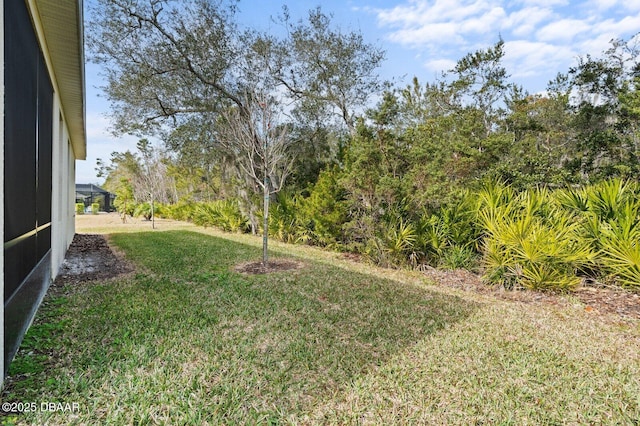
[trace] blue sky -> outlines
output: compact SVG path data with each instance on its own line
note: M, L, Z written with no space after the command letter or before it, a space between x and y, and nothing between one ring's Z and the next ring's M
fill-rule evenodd
M543 91L547 82L559 72L566 72L576 61L579 56L590 54L597 56L608 47L612 38L628 39L640 31L640 0L602 0L582 1L548 0L296 0L288 2L264 0L240 0L240 17L241 24L269 31L279 31L269 18L279 14L283 4L287 4L293 18L303 18L308 10L320 5L324 12L333 14L335 23L345 30L360 31L367 41L387 50L387 58L380 72L383 78L394 79L400 85L408 84L415 75L422 82L433 81L440 72L449 69L465 54L492 46L501 36L505 43L505 55L504 64L515 82L531 92ZM87 100L87 160L78 162L76 181L80 183L100 183L95 174L96 158L108 159L112 151L134 150L137 138L131 137L112 138L109 134L108 106L97 86L101 85L98 67L89 63L86 70Z

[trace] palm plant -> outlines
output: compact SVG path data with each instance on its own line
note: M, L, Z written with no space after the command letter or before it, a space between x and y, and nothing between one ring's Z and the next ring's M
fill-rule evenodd
M587 189L587 195L589 211L595 213L601 221L606 221L615 220L619 217L620 209L634 196L631 184L621 179L612 179L604 181L592 186Z
M478 217L484 231L483 252L484 278L489 282L510 288L521 287L536 289L569 290L581 282L576 272L583 264L593 261L595 254L579 237L577 224L572 220L572 216L562 209L556 208L549 202L550 192L544 189L531 189L516 195L500 186L494 186L491 193L485 187L484 194L479 198Z
M576 215L579 215L588 211L589 211L589 205L587 193L584 188L577 189L573 188L562 188L564 189L559 189L553 192L551 201L566 210Z
M249 220L242 214L237 201L236 200L228 199L219 202L218 209L218 222L217 226L228 232L246 232L249 227Z
M409 256L413 251L417 237L415 227L409 222L399 218L395 223L390 226L384 236L385 249L394 263L399 264L406 262Z
M308 227L309 220L306 219L304 213L304 197L284 191L278 194L277 202L271 209L269 220L269 231L270 235L284 242L291 243L307 243L311 241L311 232Z
M616 199L616 204L610 206L615 213L613 217L600 221L601 231L599 242L599 259L604 271L610 275L622 286L635 289L640 289L640 201L635 192L628 191L627 194L620 194Z
M138 216L142 216L147 220L151 220L153 212L152 209L151 203L147 202L143 202L145 203L141 203L136 206L133 212L133 216L140 217Z
M555 198L574 213L574 221L578 224L580 236L596 255L592 273L596 278L601 277L608 278L626 287L640 289L640 263L638 259L638 242L640 238L640 206L639 187L637 183L618 179L611 179L585 188L579 191L574 191L573 203L569 202L568 190L559 191L555 194ZM581 209L575 209L577 204Z
M420 253L428 264L448 269L469 268L474 264L479 246L479 238L478 227L476 223L475 205L471 196L469 194L453 205L443 207L435 214L429 215L423 214L421 219L417 221L416 231L417 235L416 244L416 253Z
M241 212L237 202L231 199L227 200L219 200L206 203L200 203L195 207L193 215L193 221L196 225L205 226L214 226L229 232L247 232L249 221Z

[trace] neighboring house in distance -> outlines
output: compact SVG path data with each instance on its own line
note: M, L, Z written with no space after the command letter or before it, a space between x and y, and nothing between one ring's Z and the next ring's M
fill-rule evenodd
M82 0L2 0L0 19L3 29L0 97L4 99L0 132L4 141L0 156L3 184L0 214L4 246L0 259L3 270L0 285L3 295L0 335L0 371L0 386L11 362L50 284L57 274L74 234L75 161L86 157L85 103Z
M112 208L115 195L96 185L92 184L76 184L75 186L76 198L75 203L83 203L86 207L90 206L94 203L98 203L100 206L100 211L110 212Z

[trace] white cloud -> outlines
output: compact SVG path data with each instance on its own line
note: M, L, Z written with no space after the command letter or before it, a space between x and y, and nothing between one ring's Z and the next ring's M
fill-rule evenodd
M535 6L543 8L567 6L569 4L569 0L523 0L522 3L525 6Z
M621 7L627 11L628 12L640 12L640 0L629 0L621 2Z
M594 25L593 32L597 34L610 33L614 38L616 34L632 34L640 30L640 15L635 16L626 16L619 20L611 19L607 19Z
M409 4L397 6L391 9L384 9L378 10L378 19L381 24L394 26L399 25L403 27L409 26L422 25L446 21L455 21L459 22L474 16L481 16L489 12L493 9L492 3L484 0L469 1L459 0L436 0L434 3L426 0L409 0Z
M97 159L108 160L114 151L121 152L128 150L135 150L138 138L131 136L113 137L108 130L109 126L109 120L105 115L98 113L88 113L86 117L87 153L87 160L76 162L76 183L98 183L101 179L97 178L95 169Z
M576 58L576 53L568 47L539 42L532 42L524 40L516 40L518 41L505 42L505 65L511 72L513 78L518 79L539 75L551 69L561 71L561 65L569 58Z
M551 42L551 41L564 42L570 42L579 34L588 32L591 27L587 22L581 20L571 19L562 19L548 24L542 28L537 33L537 38L542 41Z
M408 34L424 34L424 27L449 27L454 28L460 33L484 33L490 30L495 30L495 25L506 18L505 10L498 3L482 0L478 0L470 2L457 0L453 1L437 0L432 3L425 0L410 0L408 4L399 6L389 9L376 11L379 25L395 28L390 38L409 44L413 44ZM429 42L433 37L427 37L422 39ZM443 36L450 33L445 32Z
M550 19L552 15L551 9L535 7L528 7L523 9L515 11L509 14L503 25L504 28L511 29L513 34L518 37L525 37L531 35L540 23Z
M427 70L450 69L460 57L479 49L485 49L494 44L500 34L506 44L504 64L514 78L527 79L551 79L559 72L565 72L576 63L576 58L588 53L597 56L609 47L611 38L628 38L640 30L640 0L522 0L516 1L493 0L396 0L396 6L385 9L375 9L378 25L387 31L386 38L431 59L424 63Z
M437 59L433 60L426 61L424 65L426 69L432 71L436 73L445 72L450 70L454 68L457 62L453 60L443 59Z
M595 9L599 12L604 12L618 6L619 0L592 0L588 2L587 7L591 9Z
M417 28L412 28L402 29L394 32L389 35L390 40L407 46L418 47L425 45L436 44L459 44L464 42L464 38L462 37L459 25L455 23L436 23L430 25Z
M467 20L461 22L461 27L464 33L471 33L484 34L496 32L502 25L505 21L506 17L505 11L500 7L495 7L480 16L475 17L471 17Z
M86 129L87 139L102 138L108 134L107 129L109 125L109 119L102 114L92 113L88 113L86 117L86 122L87 126Z

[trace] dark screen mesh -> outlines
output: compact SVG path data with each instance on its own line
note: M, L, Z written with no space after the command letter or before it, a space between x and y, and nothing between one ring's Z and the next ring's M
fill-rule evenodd
M5 0L3 4L4 10L5 113L4 122L5 131L4 150L4 200L5 286L4 297L5 303L51 247L51 228L47 226L51 221L52 143L53 106L53 89L44 59L35 35L27 8L23 0Z

